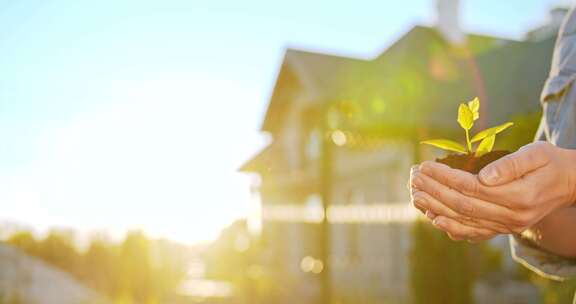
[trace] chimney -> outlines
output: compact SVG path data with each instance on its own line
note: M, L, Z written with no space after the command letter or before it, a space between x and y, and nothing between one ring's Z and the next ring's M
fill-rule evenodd
M565 17L568 13L569 9L565 7L556 7L550 10L548 19L546 23L527 32L526 39L532 41L541 41L556 36L563 22Z
M551 8L549 15L549 20L550 25L556 27L554 28L559 28L564 20L569 11L569 9L564 7L556 7L552 9Z
M460 0L436 0L437 18L436 25L439 31L449 43L457 45L461 45L466 42L466 38L465 34L461 31L460 24Z

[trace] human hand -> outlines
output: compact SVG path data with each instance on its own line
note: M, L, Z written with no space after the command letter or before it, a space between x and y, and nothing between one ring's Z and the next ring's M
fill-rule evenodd
M535 142L486 166L477 176L464 171L453 169L443 164L432 162L425 162L411 175L411 184L413 188L414 205L438 215L434 220L434 224L439 228L462 239L489 236L488 232L480 230L470 230L478 227L501 233L520 233L535 224L545 216L555 210L572 205L576 198L576 151L559 148L545 142ZM463 223L469 226L468 229L455 223Z
M420 165L416 165L411 168L409 187L410 186L412 205L426 215L432 222L432 224L441 230L445 231L450 238L455 241L466 240L469 242L477 242L493 238L501 232L485 227L490 227L492 223L488 224L483 222L484 227L479 224L441 204L434 198L425 192L418 189L413 184L412 179L416 176L420 169ZM431 205L435 210L426 209L429 205L428 201L436 202ZM436 212L442 216L437 216Z

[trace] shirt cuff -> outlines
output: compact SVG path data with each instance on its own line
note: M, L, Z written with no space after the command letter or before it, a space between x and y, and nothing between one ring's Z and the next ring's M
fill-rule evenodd
M552 253L540 248L535 244L530 241L517 236L510 236L510 242L513 259L533 271L542 276L553 280L562 281L576 276L576 259L566 258Z

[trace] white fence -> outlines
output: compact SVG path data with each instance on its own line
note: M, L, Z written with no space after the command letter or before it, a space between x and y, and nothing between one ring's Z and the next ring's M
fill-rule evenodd
M334 224L343 223L385 224L394 223L403 223L415 220L419 214L417 210L408 203L380 203L376 204L356 205L338 205L330 206L327 211L327 218L329 222ZM283 205L266 205L262 206L262 221L269 221L298 222L319 223L324 219L324 214L323 209L319 206L291 205L285 204Z

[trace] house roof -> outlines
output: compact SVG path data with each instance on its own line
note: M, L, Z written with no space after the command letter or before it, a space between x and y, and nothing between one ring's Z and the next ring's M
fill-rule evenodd
M277 131L282 122L286 107L290 106L291 100L284 98L287 95L292 95L299 90L314 90L317 95L316 100L330 98L330 94L338 92L341 79L348 71L356 65L365 62L364 60L353 58L312 52L303 50L293 49L287 49L276 82L261 129L273 133ZM285 92L290 89L292 92Z
M539 100L540 92L547 77L550 66L550 60L556 38L552 37L538 42L529 42L512 45L495 50L480 57L477 61L485 84L487 97L486 104L489 120L491 124L502 122L519 113L527 113L540 111L540 105Z
M399 130L399 135L404 136L407 130L424 128L444 134L448 130L459 130L455 120L455 114L458 104L480 94L481 89L471 75L475 74L473 62L479 57L489 54L491 50L523 44L518 42L477 35L469 35L467 48L456 48L448 44L435 29L424 27L415 27L374 60L355 71L357 76L347 76L355 80L339 87L343 99L354 100L363 110L362 114L347 120L349 124L345 128L389 134ZM373 105L380 101L384 110L376 112Z
M426 136L448 136L461 131L455 121L457 104L481 95L485 118L484 124L491 125L505 122L515 113L535 112L539 109L538 96L547 74L554 41L550 39L538 42L519 42L478 35L469 35L467 49L452 48L433 28L416 26L377 57L370 61L291 49L287 50L276 83L262 129L272 133L278 131L283 122L284 115L291 105L295 94L314 89L312 102L335 102L344 101L353 103L357 110L345 120L344 129L370 135L401 136L412 135L422 129L427 130ZM242 167L242 171L254 171L255 165L272 168L283 160L276 148L267 148Z
M283 151L279 148L277 144L272 143L262 149L253 157L242 165L239 169L239 171L244 172L249 172L270 173L274 170L279 170L279 164L284 164L285 162L283 156L284 155Z
M405 104L409 102L405 96L393 96L400 94L399 89L407 85L407 80L398 75L409 75L421 82L430 82L427 76L431 58L434 53L443 53L448 47L441 35L434 28L416 26L374 59L370 60L325 54L293 49L288 49L285 54L262 126L262 130L274 133L278 131L283 122L284 115L296 92L309 92L310 102L328 102L347 99L351 100L366 99L366 93L371 94L377 92L381 95L391 97L387 99L387 104L393 100ZM489 50L500 44L514 42L481 35L468 35L468 48L475 54L480 54ZM409 118L405 123L414 124ZM414 105L419 100L411 100ZM398 118L396 114L389 118ZM394 94L390 94L391 90L395 90ZM399 84L398 80L404 82Z

